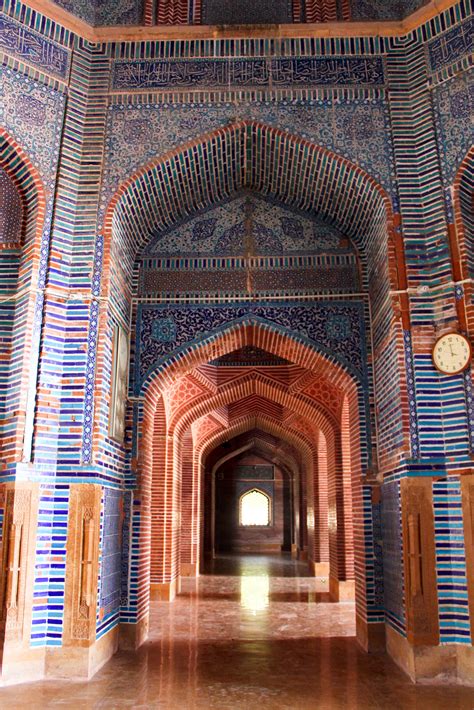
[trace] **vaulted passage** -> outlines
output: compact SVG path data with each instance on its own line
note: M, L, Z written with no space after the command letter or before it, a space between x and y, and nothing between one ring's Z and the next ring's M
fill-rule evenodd
M309 709L470 708L473 701L460 686L474 684L474 376L474 154L472 146L472 92L468 81L472 44L472 0L5 0L0 16L0 706L147 707L169 710ZM450 689L409 685L440 682Z

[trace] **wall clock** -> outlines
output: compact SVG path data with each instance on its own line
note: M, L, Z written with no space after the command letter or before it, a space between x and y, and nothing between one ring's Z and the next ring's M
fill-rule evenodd
M472 350L470 342L464 335L454 332L443 334L437 341L433 348L433 362L436 368L442 373L448 375L458 374L463 371L470 365Z

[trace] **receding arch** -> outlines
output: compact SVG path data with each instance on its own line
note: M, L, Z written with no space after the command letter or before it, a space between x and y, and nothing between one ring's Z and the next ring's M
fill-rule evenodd
M260 400L267 400L296 412L302 416L326 429L331 428L334 432L337 424L329 412L323 410L319 404L309 398L289 392L288 388L270 379L261 376L257 377L250 375L231 382L222 387L219 392L214 395L204 395L184 408L169 424L169 433L180 433L195 420L219 407L224 406L236 401L254 397Z
M234 421L230 423L226 429L218 432L212 432L197 444L197 456L200 466L206 458L210 451L229 438L234 438L240 434L253 429L257 429L287 441L297 449L301 451L306 460L310 460L313 455L316 451L314 442L304 434L295 429L286 426L282 423L263 413L259 413L240 417Z
M253 432L248 442L218 459L212 466L211 475L215 474L217 470L227 462L240 455L251 450L254 450L267 456L270 460L272 456L276 456L276 448L267 441L262 438L262 432L257 431ZM295 458L290 458L289 453L282 453L281 450L277 450L278 456L290 469L296 462Z
M201 532L201 558L207 551L215 549L215 518L214 501L217 471L228 461L245 453L254 453L277 466L281 469L286 482L291 523L287 531L288 535L287 543L295 543L298 531L294 511L295 490L303 485L304 480L310 485L318 473L314 466L316 459L311 440L302 438L300 433L285 424L279 424L266 415L258 415L255 423L258 428L252 428L252 421L245 417L229 422L229 427L222 431L227 445L238 445L231 452L224 455L218 450L223 442L218 440L205 456L201 457L201 463L195 472L208 482L201 503L204 514L204 523ZM273 429L271 433L260 428L260 421L264 420ZM244 421L250 427L246 431L234 433L235 426L240 430ZM307 496L310 498L309 507L313 507L313 487ZM199 447L205 446L205 440L210 440L209 436L195 444ZM314 501L314 506L319 507L318 502Z
M111 278L129 281L137 253L157 230L170 227L183 217L190 216L203 207L216 204L243 189L249 189L274 198L285 204L320 216L339 228L358 245L366 264L367 287L374 306L383 310L374 327L382 334L373 341L379 344L395 319L389 289L396 290L405 283L403 269L403 243L397 236L390 200L383 188L365 171L341 156L296 135L258 122L243 120L207 133L153 160L140 168L120 185L108 206L101 230L104 237L104 273L101 287L103 296L109 295ZM196 353L202 349L194 344L179 351L178 363L167 363L167 373L162 362L161 381L165 383L166 376L174 377L180 368L192 367L197 361ZM96 400L100 401L103 395L100 385L110 343L99 335L99 347L96 372ZM103 329L108 319L105 313L98 328ZM111 259L112 245L120 258ZM98 422L95 414L94 433L98 434ZM367 421L367 409L360 418ZM383 389L382 375L377 379ZM403 420L401 426L408 427L407 421Z

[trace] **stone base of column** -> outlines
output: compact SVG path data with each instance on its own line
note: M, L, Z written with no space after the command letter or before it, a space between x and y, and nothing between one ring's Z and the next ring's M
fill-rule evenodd
M45 655L46 649L42 648L26 648L22 647L18 644L7 644L3 650L1 673L0 686L11 685L20 683L36 681L44 678L45 668Z
M329 579L329 563L323 562L316 562L312 560L309 560L308 564L310 572L313 576L320 578L324 578Z
M333 601L355 601L355 580L339 580L330 576L329 581L329 590L330 596Z
M0 686L10 685L46 679L66 680L90 680L114 654L118 650L119 628L117 626L89 647L64 646L52 648L21 649L8 648L4 649Z
M149 617L148 614L136 624L130 623L121 623L119 629L119 646L120 650L135 651L145 642L148 636L149 628Z
M359 644L366 652L373 653L385 651L386 646L385 625L383 622L369 623L364 619L357 616L356 619L356 637Z
M181 563L180 567L180 571L181 577L199 577L199 565L196 563Z
M49 678L73 680L78 679L87 680L93 677L100 669L114 654L118 650L119 642L119 625L110 631L89 647L77 647L67 646L56 649L47 649L45 669L45 677Z
M291 556L293 559L297 559L298 557L298 545L294 543L292 543L291 548Z
M474 649L471 645L451 644L439 646L412 646L409 641L390 626L386 624L387 651L400 668L405 671L412 681L417 683L457 684L474 686Z
M150 601L155 601L172 602L180 591L180 580L178 578L168 583L154 583L150 584Z
M298 554L298 559L301 561L307 561L308 559L308 553L306 549L299 549Z

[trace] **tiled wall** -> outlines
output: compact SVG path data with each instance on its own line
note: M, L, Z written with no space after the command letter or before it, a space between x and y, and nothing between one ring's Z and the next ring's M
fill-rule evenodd
M98 597L98 611L97 638L99 638L118 622L121 599L122 569L122 549L124 516L123 503L123 497L121 491L104 487L102 501L101 528L101 558Z
M382 486L382 515L383 525L382 529L383 551L384 597L385 614L388 624L404 634L405 626L404 595L404 579L400 500L400 490L398 480Z
M455 478L451 480L433 482L433 494L435 529L435 540L440 628L440 643L471 643L466 574L465 544L464 537L460 483L459 479Z
M60 646L62 642L65 602L66 550L68 519L69 487L65 484L43 484L40 489L34 586L32 614L31 647L46 646Z
M36 646L61 644L69 482L100 482L104 488L97 634L104 635L118 620L118 569L130 571L121 579L121 620L132 623L145 614L148 579L144 556L150 542L147 521L149 501L138 494L132 460L136 456L143 409L137 403L129 417L125 448L108 436L112 328L116 322L129 330L132 296L152 300L133 309L131 392L137 397L148 375L168 361L195 350L194 340L221 334L228 321L246 317L271 320L286 332L293 331L340 363L358 381L364 473L368 463L393 479L384 488L382 505L373 502L369 485L361 491L365 528L357 544L365 558L369 621L383 619L380 556L383 548L385 615L392 627L404 632L397 478L432 471L431 460L441 473L469 466L472 430L465 407L470 385L466 377L440 378L431 365L430 349L435 328L456 327L458 293L453 290L447 232L454 217L450 189L468 148L469 91L466 70L470 4L465 0L404 38L384 38L159 42L91 45L15 2L6 3L0 25L2 95L0 123L32 163L17 161L16 174L37 176L36 192L23 180L23 196L30 205L41 196L44 221L37 258L25 248L20 273L10 251L0 251L0 268L5 288L18 279L31 301L17 300L13 349L28 340L30 387L38 382L31 468L11 455L0 475L2 481L28 476L42 483L31 643ZM321 291L341 290L300 282L297 295L319 297L318 305L273 306L257 301L244 307L198 303L213 291L236 264L213 261L224 254L208 239L201 261L182 263L213 220L221 219L223 200L244 187L285 204L280 209L304 229L316 229L309 212L315 209L331 226L324 239L348 235L361 255L361 278L350 283L364 294L325 303ZM462 581L464 558L458 546L459 489L455 479L434 484L441 642L466 641L468 622ZM146 269L167 272L187 268L197 288L187 288L193 306L160 303L172 289L145 285ZM27 418L34 401L20 386L21 371L12 359L1 371L0 389ZM403 241L411 297L408 310L397 298L402 263L393 246L397 233ZM273 288L264 246L259 267L263 292L283 292L280 284ZM0 316L5 341L10 340L13 306L7 302ZM466 214L472 182L470 171L464 172L461 201ZM136 7L122 5L115 10L132 23ZM122 185L113 223L108 204ZM225 288L234 299L245 294L240 283ZM11 154L2 146L2 166L12 162ZM342 248L351 264L354 251L349 243ZM204 279L206 269L218 275L215 283ZM467 215L466 240L472 240L472 226ZM283 244L281 259L296 256ZM369 299L380 316L370 320ZM120 562L117 550L119 535L124 549ZM125 488L123 520L118 509ZM350 320L355 299L358 318ZM339 245L331 257L342 258Z

